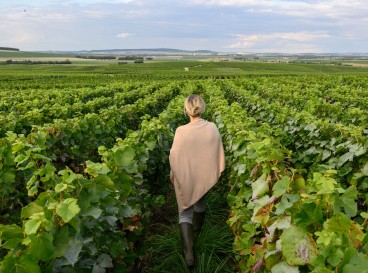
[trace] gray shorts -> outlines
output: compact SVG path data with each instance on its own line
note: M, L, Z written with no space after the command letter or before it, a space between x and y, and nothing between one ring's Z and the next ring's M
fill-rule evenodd
M179 224L185 222L193 224L192 223L193 215L194 211L197 212L204 212L205 210L205 196L206 196L205 194L202 198L193 205L180 213L179 214Z

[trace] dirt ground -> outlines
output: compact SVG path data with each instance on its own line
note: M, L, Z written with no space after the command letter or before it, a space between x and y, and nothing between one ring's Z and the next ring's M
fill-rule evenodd
M344 64L353 66L358 67L368 67L368 64L362 63L344 63Z

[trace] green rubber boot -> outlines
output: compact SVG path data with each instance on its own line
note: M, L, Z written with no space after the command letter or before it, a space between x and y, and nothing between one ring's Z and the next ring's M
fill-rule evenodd
M185 262L188 268L193 268L194 264L193 245L193 225L189 223L185 222L179 224L180 235L183 249Z
M193 230L195 239L199 234L201 230L203 225L204 225L205 217L205 212L194 212L193 217Z

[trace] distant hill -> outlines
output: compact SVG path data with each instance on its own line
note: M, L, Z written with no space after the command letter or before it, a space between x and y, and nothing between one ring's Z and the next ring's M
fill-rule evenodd
M197 50L193 51L187 50L174 49L166 48L156 48L152 49L117 49L99 50L92 50L88 52L104 52L108 51L112 52L121 51L126 51L133 52L131 51L140 52L144 52L148 51L157 52L164 52L162 53L169 52L188 53L214 53L213 51L207 50Z
M148 55L159 55L166 56L168 55L173 56L178 55L176 56L191 55L215 55L218 53L213 51L207 50L195 50L195 51L175 49L165 48L155 48L151 49L147 48L148 49L115 49L93 50L69 51L47 51L47 53L54 53L77 54L87 54L91 55L95 54L112 55L139 55L143 56Z
M69 51L55 51L51 50L47 51L21 51L16 48L4 47L0 47L0 58L52 58L73 58L77 56L112 56L116 57L129 56L135 56L150 57L161 56L165 57L187 56L186 59L193 57L197 60L197 57L212 58L233 58L238 61L247 60L261 60L284 59L294 60L303 59L316 59L339 60L368 60L368 53L285 53L270 53L240 52L219 52L208 50L185 50L169 48L153 48L131 49L105 49L91 50Z
M0 51L19 51L19 49L18 48L4 47L0 47Z

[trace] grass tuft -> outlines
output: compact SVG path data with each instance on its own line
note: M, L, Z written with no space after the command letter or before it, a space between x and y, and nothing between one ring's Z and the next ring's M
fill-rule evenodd
M233 237L226 223L227 216L227 209L226 200L219 191L213 190L207 195L206 202L206 214L205 223L200 233L194 243L194 252L196 264L193 270L189 271L186 267L182 254L181 243L178 224L156 224L155 231L160 231L159 234L155 234L148 237L146 243L149 248L148 253L144 258L144 265L141 267L140 272L147 273L174 273L186 273L190 272L201 273L227 273L234 272L234 256L232 252Z

